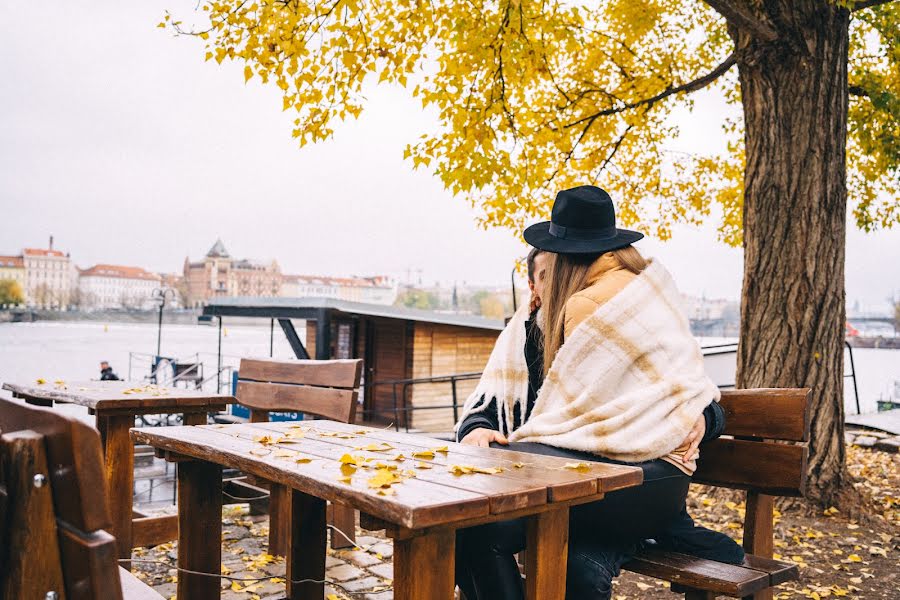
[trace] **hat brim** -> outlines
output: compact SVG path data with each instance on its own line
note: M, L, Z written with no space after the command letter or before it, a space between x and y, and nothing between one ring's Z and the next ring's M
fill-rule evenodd
M531 246L548 252L564 254L579 254L600 253L620 249L640 240L645 236L639 232L617 228L615 236L603 239L582 240L561 238L553 235L549 232L551 222L547 221L529 226L523 233L524 238Z

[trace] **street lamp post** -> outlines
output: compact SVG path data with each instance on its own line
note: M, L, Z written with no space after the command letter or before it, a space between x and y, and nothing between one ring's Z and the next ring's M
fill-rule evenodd
M161 350L161 333L163 312L166 302L167 297L171 296L173 300L175 296L175 291L170 288L157 288L152 291L152 296L159 304L158 329L158 336L156 357L158 361Z

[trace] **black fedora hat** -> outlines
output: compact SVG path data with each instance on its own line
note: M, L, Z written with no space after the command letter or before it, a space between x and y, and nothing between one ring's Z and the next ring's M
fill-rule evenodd
M607 192L595 186L580 186L561 191L557 195L552 208L551 221L534 224L524 231L524 238L532 246L552 253L575 254L600 253L622 248L642 239L644 235L639 232L616 228L614 204Z

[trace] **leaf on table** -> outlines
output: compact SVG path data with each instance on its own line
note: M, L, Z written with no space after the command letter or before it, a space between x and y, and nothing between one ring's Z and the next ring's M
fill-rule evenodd
M392 488L388 487L387 488L383 488L378 490L377 494L380 495L385 496L389 496L394 494L394 490Z
M426 458L430 459L435 457L435 452L431 450L425 450L423 451L412 452L412 456L415 458Z
M448 447L449 446L443 446L441 447L435 448L433 451L437 453L442 453L446 454L449 452Z
M60 379L58 379L53 382L57 385L65 385L65 381Z
M326 600L339 600L338 596L335 594L329 594L326 596Z
M271 453L271 450L266 448L254 448L249 451L251 455L252 454L258 456L265 456Z
M403 462L405 459L404 454L400 453L395 456L391 458L391 460L399 462Z
M274 439L271 435L264 435L262 436L253 437L253 441L265 445L276 443Z
M295 459L297 460L294 461L299 464L304 464L309 463L313 460L311 458L303 457Z
M384 469L378 469L373 477L368 480L369 487L374 488L388 487L392 484L402 480L392 471L386 468Z
M347 433L339 432L329 432L317 431L317 434L321 437L334 437L340 439L352 439L356 437L355 435Z
M423 469L431 469L432 467L429 463L420 462L415 465L416 468Z
M295 451L286 450L277 450L274 454L274 458L290 458L296 455Z
M370 432L366 429L361 429L353 432L355 434L360 435L364 435Z
M340 457L339 462L343 465L359 466L367 460L363 456L353 456L349 453L345 453Z
M365 446L355 447L354 450L361 450L375 452L382 452L390 450L395 448L391 444L384 442L378 443L372 443Z
M388 464L387 464L379 462L374 465L375 470L376 469L384 469L393 471L398 469L398 465Z
M241 592L245 589L236 581L232 581L231 585L230 587L231 591L237 592Z
M344 475L337 478L337 481L344 483L351 483L352 480L351 475Z
M473 467L473 473L491 474L495 474L503 472L505 470L501 467L492 467L488 468L480 467Z
M565 463L564 468L583 472L589 470L590 468L589 464L585 462L579 462L575 463Z
M518 468L516 469L522 468L526 466L526 464L521 462L517 462L512 464L513 468Z

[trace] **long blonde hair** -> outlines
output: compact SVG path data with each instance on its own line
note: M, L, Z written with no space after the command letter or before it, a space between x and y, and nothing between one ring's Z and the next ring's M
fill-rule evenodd
M547 280L541 300L544 322L543 372L546 376L559 349L564 342L565 306L570 297L588 286L588 276L592 265L603 254L558 254L548 253L550 257ZM639 251L631 245L611 252L623 267L636 274L644 270L648 264Z

